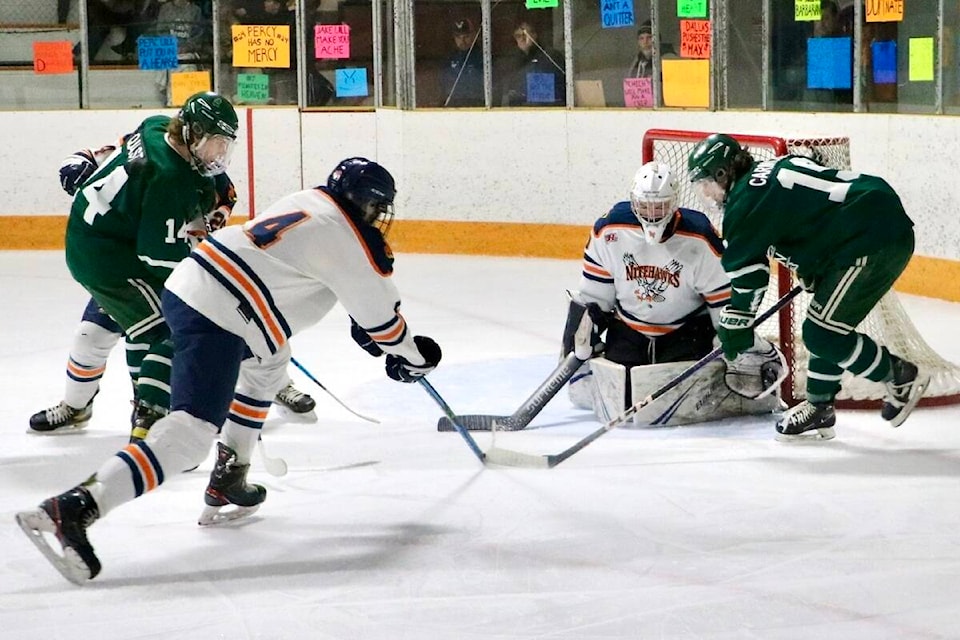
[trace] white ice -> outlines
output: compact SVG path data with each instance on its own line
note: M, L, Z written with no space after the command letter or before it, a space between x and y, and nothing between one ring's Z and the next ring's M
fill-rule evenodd
M395 383L349 339L347 315L340 309L294 341L295 357L352 409L381 419L372 425L349 414L294 369L295 384L318 399L317 424L269 420L263 437L270 455L285 458L291 471L283 478L270 477L257 457L250 478L268 487L268 499L256 516L240 526L213 529L196 526L211 461L112 513L89 529L104 571L82 588L65 582L14 524L14 514L80 482L127 441L130 391L120 348L114 352L90 426L82 434L44 438L24 433L30 414L61 399L66 354L87 296L70 278L60 252L0 252L0 277L4 301L0 349L0 637L14 639L547 639L638 638L691 639L883 639L960 638L960 408L919 409L901 429L893 430L874 412L840 411L835 441L793 447L774 441L772 419L757 418L671 429L615 429L553 469L483 468L457 433L437 433L440 410L420 386ZM444 349L443 362L429 379L458 413L511 413L555 366L566 306L564 289L576 285L577 261L400 255L395 276L412 330L434 337ZM563 391L524 432L497 434L497 445L535 454L558 453L600 425L571 406ZM959 305L904 295L905 305L926 339L946 357L960 362ZM482 448L490 446L490 434L476 434Z

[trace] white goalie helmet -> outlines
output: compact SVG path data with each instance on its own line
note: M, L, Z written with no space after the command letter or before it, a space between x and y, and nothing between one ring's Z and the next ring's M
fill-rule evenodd
M656 244L661 241L665 228L673 217L678 187L676 175L668 164L652 161L643 165L635 175L630 193L631 209L638 220L644 232L644 239L651 244Z

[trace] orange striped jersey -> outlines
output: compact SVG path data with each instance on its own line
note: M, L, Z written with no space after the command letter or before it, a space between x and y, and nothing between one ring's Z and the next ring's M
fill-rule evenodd
M338 301L385 352L401 356L416 365L424 362L399 311L400 297L392 279L392 253L378 230L349 216L322 187L296 192L281 199L241 226L229 226L213 233L193 250L189 258L180 263L165 284L166 288L220 327L244 338L253 353L264 358L281 350L292 335L319 322Z
M628 202L616 203L608 214L597 220L584 252L579 290L586 302L596 302L605 310L613 310L624 323L647 336L654 337L671 333L693 317L710 313L715 327L721 310L730 300L730 284L721 264L722 242L706 216L697 211L681 208L674 215L659 244L650 244L645 240L643 231Z

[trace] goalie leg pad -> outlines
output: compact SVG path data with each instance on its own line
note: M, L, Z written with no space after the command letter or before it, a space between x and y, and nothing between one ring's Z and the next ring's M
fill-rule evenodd
M590 360L592 375L591 391L593 403L592 407L598 419L602 422L607 422L611 418L624 412L630 403L626 394L627 380L627 368L623 365L614 362L601 357Z
M726 368L723 362L714 360L681 384L635 414L634 422L637 427L664 426L674 426L704 422L735 416L772 413L780 409L780 401L775 393L760 399L749 399L732 392L725 381ZM632 397L636 399L644 398L676 377L691 365L692 361L679 362L633 367L630 376L632 383Z
M594 410L594 393L595 379L590 360L581 365L571 378L568 384L568 396L572 404L579 409L590 410Z

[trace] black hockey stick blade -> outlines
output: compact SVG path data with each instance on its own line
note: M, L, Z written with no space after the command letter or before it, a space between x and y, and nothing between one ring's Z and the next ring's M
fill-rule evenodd
M571 378L585 361L578 359L573 352L566 356L523 404L510 416L486 415L456 415L459 424L470 431L491 431L496 423L496 430L515 431L525 428L544 407ZM442 432L456 430L449 417L440 417L436 428Z
M497 430L514 431L523 429L527 424L515 421L512 416L501 416L474 414L456 416L458 423L469 431L492 431L495 422ZM443 432L456 431L454 424L450 418L444 416L438 419L437 430Z

